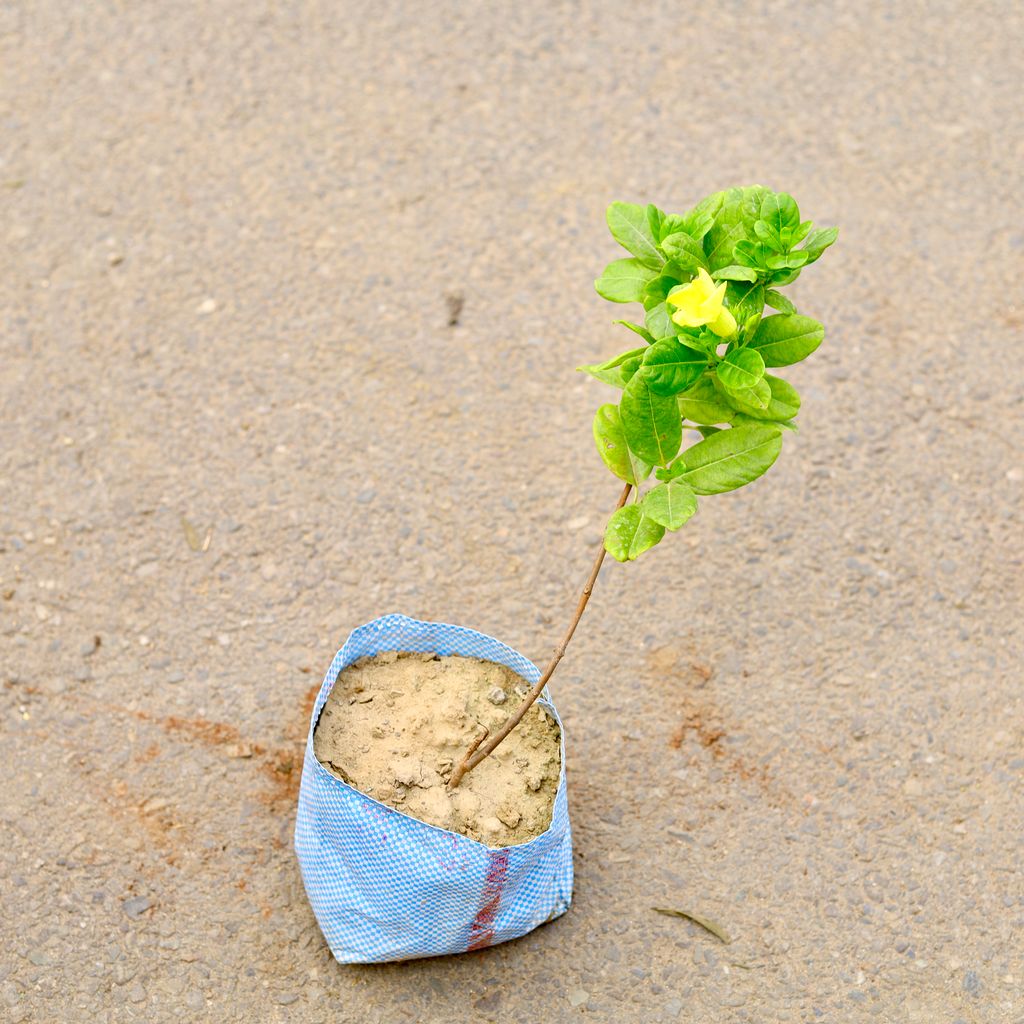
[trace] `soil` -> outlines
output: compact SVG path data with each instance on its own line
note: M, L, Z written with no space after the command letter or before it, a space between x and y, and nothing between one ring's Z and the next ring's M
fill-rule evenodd
M485 726L493 732L519 704L529 688L521 676L499 664L470 657L388 652L358 660L339 675L319 720L314 737L314 754L329 771L367 795L421 820L499 848L532 840L549 828L560 771L560 733L558 724L540 704L535 705L495 752L465 776L456 791L446 787L453 768Z

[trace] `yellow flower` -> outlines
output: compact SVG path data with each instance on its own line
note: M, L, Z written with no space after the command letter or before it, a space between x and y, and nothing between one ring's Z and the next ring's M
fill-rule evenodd
M667 302L678 309L671 317L675 323L685 327L697 327L707 325L712 332L721 337L727 337L736 331L737 325L733 315L723 304L727 285L725 281L717 285L705 269L701 268L698 277L668 296Z

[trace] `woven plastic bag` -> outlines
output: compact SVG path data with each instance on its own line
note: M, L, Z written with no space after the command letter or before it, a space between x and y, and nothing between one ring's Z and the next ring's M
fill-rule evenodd
M313 753L313 733L321 711L340 672L361 657L391 650L477 657L505 665L534 685L540 673L530 660L495 639L467 628L388 615L356 628L334 658L316 699L307 738L295 831L295 848L309 902L335 959L344 963L386 962L469 951L517 938L569 909L573 883L572 848L566 793L564 737L561 744L561 769L551 824L546 832L525 844L493 849L477 841L418 820L362 794L324 769ZM559 720L545 692L540 702Z

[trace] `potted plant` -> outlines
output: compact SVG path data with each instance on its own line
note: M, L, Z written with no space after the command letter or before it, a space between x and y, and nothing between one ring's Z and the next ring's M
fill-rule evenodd
M837 228L814 229L790 195L754 185L715 193L682 215L628 203L613 203L606 213L611 234L631 255L611 263L595 283L598 293L612 302L643 304L643 323L618 320L634 334L634 346L605 362L579 368L621 392L617 402L600 405L592 431L601 459L623 485L573 616L545 671L494 638L465 628L389 615L356 629L335 657L315 702L306 747L294 840L309 900L335 957L344 962L382 961L467 951L519 936L568 909L572 893L572 857L561 724L546 690L586 607L606 554L621 562L634 560L691 519L701 498L744 487L772 467L801 404L794 386L769 371L802 361L821 344L825 330L781 293L837 239Z

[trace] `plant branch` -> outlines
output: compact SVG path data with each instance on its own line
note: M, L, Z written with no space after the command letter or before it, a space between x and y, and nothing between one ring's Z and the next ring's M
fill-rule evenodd
M500 744L519 723L529 709L541 694L565 653L567 647L586 608L606 554L603 539L597 556L580 596L574 616L543 674L517 709L490 738L483 736L476 740L460 763L454 770L448 785L449 790L457 788L465 774L474 768L497 748ZM628 482L624 487L616 506L616 511L624 506L632 487ZM486 738L487 743L480 744Z

